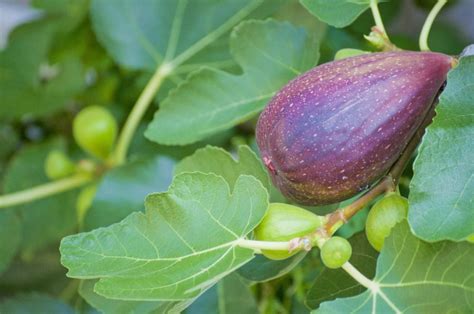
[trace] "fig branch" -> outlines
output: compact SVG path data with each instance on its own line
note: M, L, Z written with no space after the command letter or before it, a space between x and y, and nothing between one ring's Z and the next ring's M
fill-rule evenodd
M433 23L436 17L447 2L447 0L438 0L438 1L432 9L429 14L422 28L419 39L419 46L421 51L430 51L430 49L428 45L428 37Z
M128 117L118 139L116 148L113 157L113 165L120 165L124 163L126 159L126 155L134 134L141 120L149 106L168 74L172 72L172 67L168 64L164 63L159 66L139 97Z
M93 178L87 175L77 175L58 180L41 185L21 191L8 194L0 196L0 208L5 208L22 204L26 203L64 192L70 190L78 188L90 182Z

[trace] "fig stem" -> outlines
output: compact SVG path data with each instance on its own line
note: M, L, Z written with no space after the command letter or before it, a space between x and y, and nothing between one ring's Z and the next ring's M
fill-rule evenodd
M22 204L50 196L70 190L78 188L86 184L91 181L93 177L85 175L77 175L58 180L24 190L0 196L0 208L5 208Z
M132 110L128 116L119 136L113 156L112 165L122 165L126 160L126 155L134 134L141 120L149 106L162 84L164 80L172 71L173 67L166 63L162 63L157 69L135 103Z
M428 37L433 23L436 17L443 7L447 2L447 0L438 0L438 1L434 6L427 17L421 31L419 39L419 46L421 51L430 51L430 49L428 45Z
M381 33L382 31L383 36L388 40L388 36L383 23L380 12L378 8L378 0L372 0L370 1L370 5L371 11L377 28Z
M342 265L343 269L355 280L363 286L372 291L378 291L379 287L378 287L377 283L376 283L368 278L364 275L355 267L349 262L347 262Z

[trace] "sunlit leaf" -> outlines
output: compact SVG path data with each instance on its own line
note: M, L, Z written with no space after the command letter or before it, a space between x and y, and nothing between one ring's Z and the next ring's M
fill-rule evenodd
M223 149L216 147L208 146L198 150L192 155L182 160L176 167L175 173L192 172L196 171L206 173L213 173L222 176L227 182L232 189L239 176L244 174L251 175L260 180L261 183L269 190L269 179L267 174L260 161L253 151L247 146L240 146L238 150L238 160L235 160L232 155Z
M77 223L75 211L76 191L68 191L32 202L19 205L12 208L21 218L22 232L21 250L31 252L57 241L62 237L72 232ZM50 181L46 176L44 168L44 162L48 153L52 150L65 150L65 142L61 139L54 139L43 143L26 146L14 157L5 173L4 182L4 193L10 193L27 189Z
M327 24L337 27L344 27L349 25L356 20L356 18L369 8L370 0L300 0L300 3L311 13Z
M253 250L237 247L237 242L251 232L263 217L268 206L268 193L258 180L250 176L242 176L237 180L231 195L229 186L223 178L212 174L192 173L185 173L176 176L168 192L151 194L145 200L146 213L133 213L120 223L104 228L64 238L61 245L62 263L69 269L68 276L83 279L100 278L99 282L95 285L95 291L104 297L134 300L176 300L191 299L199 295L219 280L252 259L254 255Z
M418 239L411 234L408 224L404 221L394 228L391 235L386 240L382 251L378 259L376 275L373 281L374 288L366 291L358 296L323 303L316 313L462 313L470 313L474 311L474 278L471 271L474 259L474 245L464 242L446 242L428 243Z
M307 34L303 28L296 27L288 23L267 20L267 21L252 21L244 22L235 28L231 36L230 45L232 54L237 62L242 67L243 75L235 75L215 69L207 68L192 73L185 82L180 85L160 104L160 108L145 133L146 137L158 143L172 145L181 145L196 142L217 132L222 131L249 119L261 111L270 98L288 81L315 65L319 55L317 42L314 36Z
M474 148L473 144L474 132L474 75L474 56L462 58L458 66L449 73L447 86L440 97L439 103L436 108L437 114L433 122L428 128L419 149L419 154L414 164L414 175L410 185L409 203L410 201L409 222L416 235L428 241L437 241L445 239L456 240L461 240L474 233Z

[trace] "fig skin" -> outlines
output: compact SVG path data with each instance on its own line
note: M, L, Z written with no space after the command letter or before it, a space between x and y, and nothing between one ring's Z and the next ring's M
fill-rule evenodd
M304 205L319 205L335 203L349 198L364 190L384 175L399 157L431 108L440 89L445 82L447 73L455 62L454 58L440 53L402 51L365 54L327 63L314 68L292 80L273 97L260 116L257 124L256 137L263 161L269 171L273 182L287 198Z

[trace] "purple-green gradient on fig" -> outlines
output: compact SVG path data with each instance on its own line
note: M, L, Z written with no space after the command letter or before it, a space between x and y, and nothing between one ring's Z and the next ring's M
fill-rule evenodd
M403 51L366 54L320 65L292 80L275 95L260 116L256 131L257 141L263 161L269 171L274 183L286 197L300 204L315 205L335 203L349 198L368 187L385 174L399 157L427 114L445 80L453 61L452 57L440 53Z

